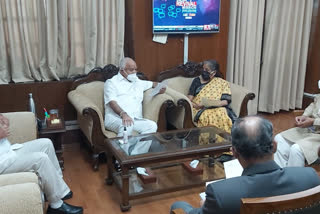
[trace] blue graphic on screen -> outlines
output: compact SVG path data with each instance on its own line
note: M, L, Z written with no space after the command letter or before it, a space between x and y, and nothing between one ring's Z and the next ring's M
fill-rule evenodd
M220 6L220 0L153 0L153 33L185 33L208 32L219 32Z

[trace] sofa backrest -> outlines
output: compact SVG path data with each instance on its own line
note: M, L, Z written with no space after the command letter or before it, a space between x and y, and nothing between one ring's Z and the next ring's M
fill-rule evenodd
M187 95L189 91L189 89L194 78L192 78L177 76L179 77L175 77L168 79L167 78L168 83L168 87L169 87L185 95Z
M230 83L231 95L231 99L232 101L230 105L233 110L237 116L239 116L241 108L242 101L249 91L243 87L232 83ZM190 87L194 78L192 78L177 76L179 77L175 77L168 79L167 79L169 87L185 95L187 95Z
M17 143L23 143L28 141L35 140L37 137L37 127L35 115L31 112L11 112L9 113L3 113L3 115L9 119L10 125L10 135L8 138L9 140L12 144Z
M78 93L79 93L85 96L90 100L91 100L94 105L96 105L101 112L102 116L104 116L104 82L100 81L95 81L88 83L79 85L76 89Z

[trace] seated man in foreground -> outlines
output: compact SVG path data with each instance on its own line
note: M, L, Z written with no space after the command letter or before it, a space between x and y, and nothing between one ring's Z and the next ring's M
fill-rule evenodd
M49 207L46 214L83 214L83 208L71 205L64 202L63 201L71 198L73 194L63 179L63 175L58 162L52 142L48 139L44 138L31 141L21 144L21 148L12 151L11 145L7 138L10 134L9 129L9 120L0 113L0 174L3 174L19 172L26 172L30 171L34 172L39 176L41 188L49 202Z
M135 62L130 58L123 58L120 63L120 72L112 78L106 81L104 87L105 118L105 128L119 134L117 136L123 136L124 127L126 127L128 135L131 135L132 129L140 134L157 132L157 124L153 121L142 118L142 109L143 95L144 91L157 86L158 83L149 81L141 80L137 77L137 67ZM162 88L159 93L165 93L165 88Z
M297 127L287 130L275 136L275 141L277 142L278 146L277 152L275 154L275 160L281 167L300 166L305 166L305 158L308 164L314 163L318 158L318 149L320 145L320 94L314 100L305 110L302 116L295 117L296 124Z
M266 197L293 193L306 190L314 187L320 184L320 179L313 168L296 167L288 168L280 168L273 160L273 154L276 150L276 143L272 140L273 132L273 127L270 121L256 116L250 116L236 120L232 128L232 150L235 157L237 158L244 169L242 176L228 179L209 184L206 190L206 199L202 207L198 208L194 208L189 204L185 202L176 202L172 205L171 209L183 208L187 214L200 213L235 214L240 212L241 198Z

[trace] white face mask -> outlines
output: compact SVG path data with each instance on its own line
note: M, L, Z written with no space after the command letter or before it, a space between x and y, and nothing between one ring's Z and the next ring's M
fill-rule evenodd
M136 82L138 79L137 75L135 74L137 73L135 73L127 75L127 79L131 82Z

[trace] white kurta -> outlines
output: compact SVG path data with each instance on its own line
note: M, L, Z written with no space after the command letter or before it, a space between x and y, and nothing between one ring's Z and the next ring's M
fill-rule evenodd
M15 152L11 149L11 145L7 138L2 138L4 139L0 139L0 174L7 168L16 160L17 156Z
M314 102L309 105L304 112L303 116L307 116L315 119L312 129L310 128L298 128L300 127L292 128L290 129L280 133L286 140L290 141L299 145L303 152L308 164L310 164L314 162L318 159L318 149L320 146L320 95L316 95L318 96L314 99Z
M150 81L141 80L139 79L135 82L130 82L122 76L120 72L112 78L107 80L104 85L104 93L105 115L105 127L110 130L118 133L118 136L122 136L123 129L122 120L118 114L113 111L109 104L110 101L116 101L119 106L134 120L134 125L126 128L130 136L133 130L140 134L156 132L157 126L155 122L147 119L143 119L142 110L142 104L143 100L144 92L152 87L153 83Z

